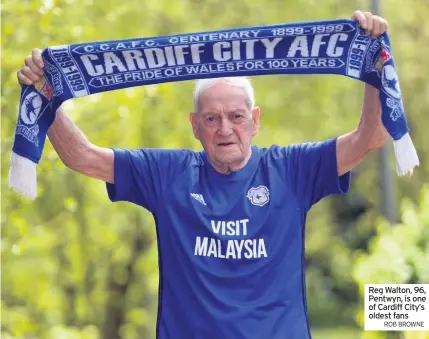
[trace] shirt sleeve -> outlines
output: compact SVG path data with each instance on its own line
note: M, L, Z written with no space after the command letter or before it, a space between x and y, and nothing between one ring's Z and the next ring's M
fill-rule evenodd
M154 213L163 194L172 181L174 176L179 174L185 168L190 151L182 150L150 149L138 149L134 150L120 149L113 149L114 153L114 184L106 183L106 187L109 199L113 202L122 201L131 202L141 206Z
M305 143L291 146L286 148L286 155L288 167L288 173L290 184L299 200L303 203L306 211L323 198L329 195L338 194L345 194L349 191L351 179L351 173L347 172L341 176L338 175L337 162L336 145L337 137L321 142Z

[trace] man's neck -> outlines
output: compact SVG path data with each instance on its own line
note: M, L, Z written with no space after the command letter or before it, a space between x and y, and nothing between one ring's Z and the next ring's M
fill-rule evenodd
M228 175L232 173L240 170L245 167L248 162L250 158L252 153L251 148L250 148L244 160L240 161L240 162L228 164L216 163L209 158L209 161L217 172L221 174Z

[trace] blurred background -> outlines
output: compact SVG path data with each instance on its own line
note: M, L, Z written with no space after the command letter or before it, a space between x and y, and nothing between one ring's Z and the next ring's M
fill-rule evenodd
M1 338L96 339L155 339L158 284L157 245L153 218L146 210L127 203L110 203L103 183L75 173L63 166L48 140L38 170L38 198L34 201L26 200L8 188L7 179L20 93L16 73L33 49L54 45L192 32L235 27L289 22L349 18L355 10L374 11L372 0L228 0L47 0L43 1L5 0L2 5L1 124L2 198L1 245L2 265ZM422 163L412 177L397 177L392 142L385 150L372 154L355 169L350 194L340 197L329 197L313 207L308 217L306 246L308 309L314 339L428 339L429 334L421 332L396 333L363 331L363 287L365 283L429 283L429 93L429 2L425 0L380 0L378 10L387 20L412 138ZM163 147L201 149L200 143L194 139L187 119L192 107L193 81L127 89L67 101L64 106L69 115L93 143L105 147ZM324 140L350 131L357 126L363 97L363 84L345 77L335 76L265 76L253 78L257 103L262 108L261 129L254 142L260 146Z

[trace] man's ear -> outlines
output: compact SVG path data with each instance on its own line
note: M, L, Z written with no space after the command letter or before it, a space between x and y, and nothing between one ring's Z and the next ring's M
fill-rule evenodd
M255 107L253 110L252 115L253 125L253 129L252 134L254 137L257 133L259 129L260 115L260 109L259 107Z
M190 121L193 132L195 138L199 140L198 130L197 125L196 117L196 113L192 112L190 112L189 115L189 121Z

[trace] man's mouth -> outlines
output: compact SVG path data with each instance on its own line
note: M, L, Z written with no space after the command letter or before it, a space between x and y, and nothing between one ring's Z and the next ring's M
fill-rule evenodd
M234 143L230 142L226 142L224 143L219 143L218 146L223 147L228 147L226 146L234 145Z

